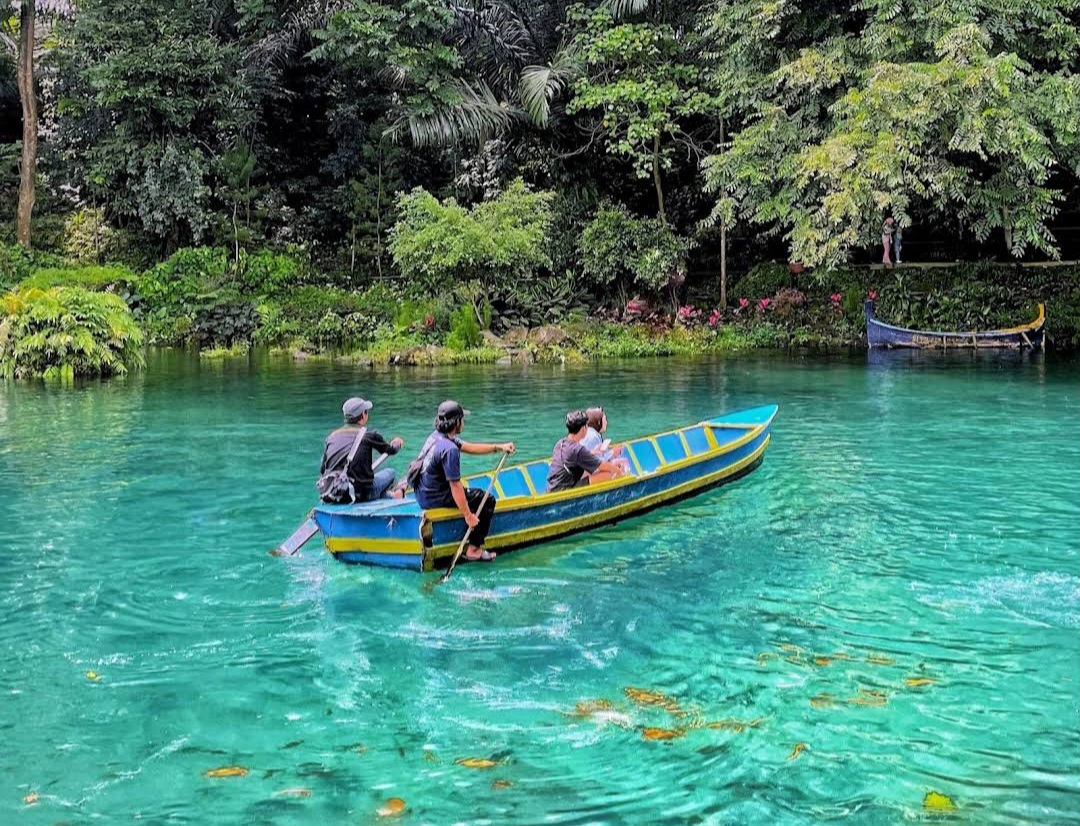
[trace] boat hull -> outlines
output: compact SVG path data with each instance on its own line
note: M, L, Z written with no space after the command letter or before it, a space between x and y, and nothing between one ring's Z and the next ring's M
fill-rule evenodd
M535 462L504 469L492 487L498 503L485 546L503 552L578 533L651 511L739 479L760 466L771 439L771 424L777 408L772 406L736 413L671 432L629 441L624 452L632 467L632 475L591 486L546 494L541 486L547 471L546 462ZM347 506L321 506L313 512L328 549L340 561L381 566L428 570L448 564L465 534L466 524L455 509L422 511L411 498L400 502L386 501ZM491 476L482 475L465 480L470 487L486 488Z
M864 306L867 328L867 340L870 348L962 349L1004 348L1019 349L1045 349L1044 333L1045 317L1044 305L1040 304L1038 318L1029 324L1003 330L956 332L922 331L903 328L887 324L875 318L873 301L866 301Z

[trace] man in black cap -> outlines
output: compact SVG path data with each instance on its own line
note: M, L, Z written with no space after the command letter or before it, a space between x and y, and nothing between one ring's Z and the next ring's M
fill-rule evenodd
M378 431L367 429L347 469L347 473L355 491L355 501L361 502L381 498L393 484L395 476L393 469L385 468L373 473L372 464L372 450L383 454L395 455L404 444L404 440L396 436L388 443ZM343 467L353 446L359 429L367 426L373 403L356 396L345 401L342 407L346 425L331 432L326 439L320 474Z
M482 548L496 507L494 497L489 496L481 510L480 504L485 492L476 488L465 489L460 480L460 453L485 454L500 452L515 453L515 443L469 443L459 438L467 411L455 401L448 400L439 405L434 425L435 430L425 443L420 455L422 461L420 479L415 491L417 501L423 509L449 507L458 509L471 530L465 555L466 559L491 561L496 555Z
M584 410L575 410L568 413L566 417L567 436L557 442L553 450L546 487L547 492L569 489L579 485L591 484L623 475L624 467L619 463L603 460L584 445L583 441L587 433L588 416Z

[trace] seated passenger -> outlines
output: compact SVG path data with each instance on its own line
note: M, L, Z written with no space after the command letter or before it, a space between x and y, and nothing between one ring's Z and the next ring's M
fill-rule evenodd
M353 486L355 501L362 502L381 498L394 482L395 474L391 468L385 468L373 473L372 464L372 451L394 456L404 444L404 440L397 436L388 442L377 430L367 429L372 402L359 398L349 398L343 405L342 409L346 425L331 432L326 439L320 474L344 467L352 452L352 459L348 462L347 475ZM355 439L362 429L366 429L358 446L353 450Z
M605 435L608 425L608 420L603 407L591 407L586 410L587 422L587 432L583 442L584 446L604 460L610 461L619 456L624 448L621 444L610 448L610 441L605 439ZM627 465L624 470L628 470L629 464L624 460L620 460ZM609 447L604 446L604 441L608 441Z
M587 433L587 414L581 410L575 410L567 414L566 421L568 436L557 442L553 450L545 491L550 492L569 489L582 484L591 484L624 475L625 469L616 463L603 460L585 447L583 441Z

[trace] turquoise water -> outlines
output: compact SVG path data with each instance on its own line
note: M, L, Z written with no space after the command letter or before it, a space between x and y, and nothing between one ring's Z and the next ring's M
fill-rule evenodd
M1080 518L1080 385L1077 360L856 358L632 362L580 368L529 367L371 372L316 364L201 364L178 353L158 353L141 376L71 388L0 384L0 777L0 823L367 824L390 797L406 801L400 824L716 824L1075 823L1080 804ZM340 400L356 392L376 400L373 423L419 447L436 402L450 395L473 409L465 438L514 438L526 458L547 452L570 405L605 403L616 439L771 401L781 405L764 466L732 486L614 527L459 569L447 584L432 588L430 575L342 566L313 545L292 561L267 556L310 508L323 434L337 423ZM959 808L942 816L922 809L927 792L947 794ZM202 772L231 764L250 769L246 776L210 780ZM632 701L627 686L665 695L653 705ZM644 727L671 730L674 740L645 740ZM491 760L489 769L460 766L462 757ZM581 702L604 706L598 713L571 715Z

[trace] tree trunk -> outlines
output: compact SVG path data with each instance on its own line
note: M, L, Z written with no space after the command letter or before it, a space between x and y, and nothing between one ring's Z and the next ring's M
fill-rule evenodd
M35 37L35 0L23 0L21 5L18 58L17 81L22 110L23 132L20 173L20 184L17 210L16 235L18 243L27 248L31 246L31 218L35 197L35 187L38 146L38 113L33 68L33 56Z
M234 199L234 203L232 215L232 223L234 238L235 260L237 267L239 264L239 249L238 220L237 220L239 201Z
M653 178L657 196L658 206L658 215L664 228L668 226L666 219L663 194L660 176L659 147L659 135L655 135L653 146Z
M726 219L721 216L720 231L720 305L721 311L726 310L727 304L727 273L726 252L727 236Z
M726 259L727 229L726 216L722 215L720 221L720 306L721 312L726 311L727 303L727 264ZM720 125L720 146L723 147L724 141L724 123L721 118Z
M380 141L379 148L379 184L375 189L375 269L379 274L379 278L382 279L382 198L383 194L382 187L382 144Z

